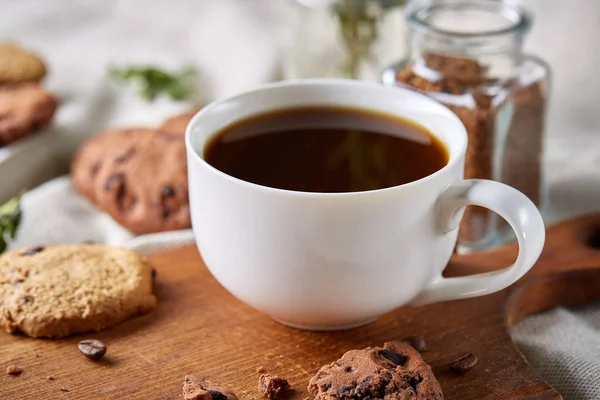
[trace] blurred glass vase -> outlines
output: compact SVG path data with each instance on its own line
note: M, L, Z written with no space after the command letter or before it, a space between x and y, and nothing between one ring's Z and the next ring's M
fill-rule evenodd
M403 56L406 50L403 7L406 0L295 0L301 5L297 27L291 42L285 52L283 66L284 78L332 77L379 81L383 69L390 61Z

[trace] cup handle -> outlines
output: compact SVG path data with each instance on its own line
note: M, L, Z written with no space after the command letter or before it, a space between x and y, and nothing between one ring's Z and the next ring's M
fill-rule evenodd
M516 262L511 266L501 270L463 277L444 278L441 274L433 279L425 288L410 304L416 305L481 296L499 291L511 285L529 271L541 254L545 239L545 227L541 216L533 202L522 193L512 187L496 181L475 179L459 181L450 185L443 191L438 200L438 225L441 232L445 234L457 228L463 215L459 211L467 205L475 205L487 208L503 217L515 232L519 247L519 252Z

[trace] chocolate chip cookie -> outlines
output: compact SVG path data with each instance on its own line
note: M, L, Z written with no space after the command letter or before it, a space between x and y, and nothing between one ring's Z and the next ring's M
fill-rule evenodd
M31 82L38 82L46 75L46 68L44 62L34 53L25 49L10 43L0 43L0 84L8 83Z
M0 325L10 333L21 332L32 337L58 338L77 333L104 330L132 316L152 310L156 303L156 298L152 293L152 269L141 256L132 250L93 244L68 245L39 246L7 252L0 255Z
M183 396L184 400L238 400L234 393L229 390L225 389L210 382L203 378L197 378L188 374L185 378L183 386Z
M441 389L430 368L421 357L419 353L408 344L401 342L387 342L383 348L371 347L361 350L352 350L345 353L342 358L329 365L322 367L309 383L308 390L314 395L316 400L350 399L421 400L443 400L443 395Z
M133 233L140 234L189 228L191 224L189 210L186 153L183 135L176 135L155 129L143 128L130 128L104 131L91 138L80 147L72 162L71 169L72 180L76 188L100 208Z
M21 83L19 84L10 84L0 85L0 147L7 145L21 138L25 137L42 127L50 123L57 107L57 101L39 85L34 83Z
M184 135L186 130L187 126L197 111L193 111L186 113L167 119L158 129L165 133L176 134Z

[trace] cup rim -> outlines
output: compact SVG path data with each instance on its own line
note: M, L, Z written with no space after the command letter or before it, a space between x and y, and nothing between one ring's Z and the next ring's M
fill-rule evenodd
M443 104L423 94L404 88L390 86L374 82L335 78L302 78L266 83L254 88L229 96L215 100L205 106L194 115L186 127L185 136L185 145L188 156L192 154L193 159L213 173L234 183L256 190L299 197L325 197L329 198L342 197L358 197L368 195L383 194L420 185L443 174L450 169L465 156L467 145L467 133L463 123L450 109ZM464 144L455 155L449 154L449 159L446 165L433 173L417 180L399 185L373 190L350 192L311 192L282 189L261 185L243 180L230 175L210 165L196 150L191 143L192 129L204 115L210 113L212 109L216 108L227 102L236 100L256 94L266 90L289 86L330 86L332 85L351 86L367 88L376 88L380 90L402 90L408 92L412 95L420 98L446 113L448 117L455 120L462 134ZM204 151L208 139L203 143L202 151Z

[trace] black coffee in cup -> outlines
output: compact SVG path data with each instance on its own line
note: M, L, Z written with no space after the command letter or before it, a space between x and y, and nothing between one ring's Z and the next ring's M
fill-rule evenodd
M448 163L449 155L446 146L425 128L408 120L385 114L361 109L330 107L305 107L280 110L253 116L227 126L210 139L204 150L204 159L215 168L231 176L249 182L273 188L307 192L336 193L376 190L404 184L421 179L441 169Z

